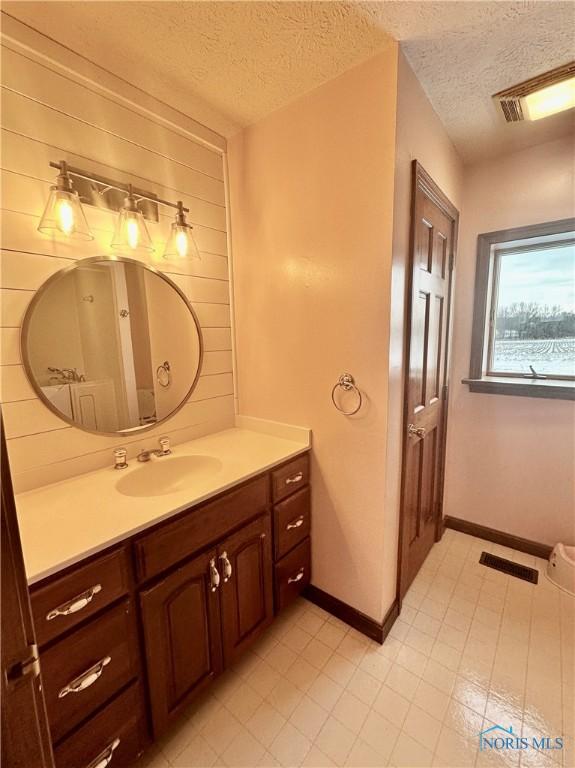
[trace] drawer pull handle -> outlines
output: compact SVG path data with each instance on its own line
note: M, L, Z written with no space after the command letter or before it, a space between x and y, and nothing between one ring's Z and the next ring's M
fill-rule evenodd
M86 768L106 768L110 763L113 757L114 752L120 744L120 739L116 738L113 742L110 743L102 753L95 758Z
M92 600L94 596L102 590L102 586L100 584L96 584L84 592L50 611L46 616L46 620L50 621L59 616L66 616L78 612L87 606Z
M298 473L291 477L286 478L285 483L287 485L301 482L303 479L303 472L298 472Z
M291 522L286 525L286 530L296 529L302 526L304 522L304 516L302 515L295 520Z
M111 662L111 656L106 656L98 662L61 689L58 695L59 699L63 698L70 693L79 693L94 684L102 674L105 666Z
M220 559L223 564L223 579L224 583L230 579L232 575L232 566L227 556L227 552L225 551L220 555Z
M301 567L299 571L295 577L289 577L287 581L288 584L295 583L296 583L302 580L304 576L305 571L305 567Z
M216 567L215 562L215 558L212 558L209 563L210 581L210 587L212 592L214 592L219 588L220 584L220 575Z

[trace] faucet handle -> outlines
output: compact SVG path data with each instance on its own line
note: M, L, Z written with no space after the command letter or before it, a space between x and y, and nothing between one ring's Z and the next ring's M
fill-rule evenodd
M127 448L120 447L114 450L114 456L115 460L114 469L118 470L123 469L128 467L128 463L126 462Z
M170 441L169 437L165 436L160 438L159 439L160 451L161 455L169 455L171 452L170 445Z

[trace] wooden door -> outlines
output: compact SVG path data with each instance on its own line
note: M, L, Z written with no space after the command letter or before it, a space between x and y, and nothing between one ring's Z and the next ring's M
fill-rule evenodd
M270 624L273 618L273 588L271 527L269 515L264 515L225 540L218 549L218 567L222 580L220 594L222 617L222 632L225 666L232 664L249 644Z
M2 480L1 487L1 714L1 765L12 768L52 768L53 760L45 706L42 690L34 630L23 560L3 427L2 426L1 447Z
M211 580L210 573L216 562L215 550L195 558L150 588L141 592L140 601L144 631L146 661L149 684L154 736L158 737L183 708L209 684L221 670L222 664L220 620L217 583Z
M404 406L404 445L402 479L402 502L400 534L399 598L403 597L441 531L441 518L447 399L447 382L451 287L457 231L458 212L420 165L415 160L413 165L410 263L408 267L408 291L406 335L406 372Z

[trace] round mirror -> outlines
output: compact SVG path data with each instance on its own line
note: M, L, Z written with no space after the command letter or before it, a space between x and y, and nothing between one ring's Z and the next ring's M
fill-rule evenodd
M70 424L91 432L110 434L120 434L144 431L172 416L186 401L197 383L202 361L202 344L200 327L194 311L180 289L164 275L132 259L99 257L81 260L51 277L38 291L27 310L22 328L22 355L29 380L42 401L55 413Z

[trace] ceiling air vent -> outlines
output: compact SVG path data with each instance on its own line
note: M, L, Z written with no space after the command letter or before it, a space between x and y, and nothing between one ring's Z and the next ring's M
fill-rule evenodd
M505 118L506 122L514 122L537 119L546 115L542 114L536 116L530 112L528 97L557 85L565 83L567 95L574 87L565 81L572 81L575 76L575 62L571 62L555 69L537 76L494 94L493 98L499 102ZM547 113L549 114L569 108L574 105L569 101L569 96L563 96L564 106L559 105L562 96L552 95L551 102L557 103L558 107L551 110Z

